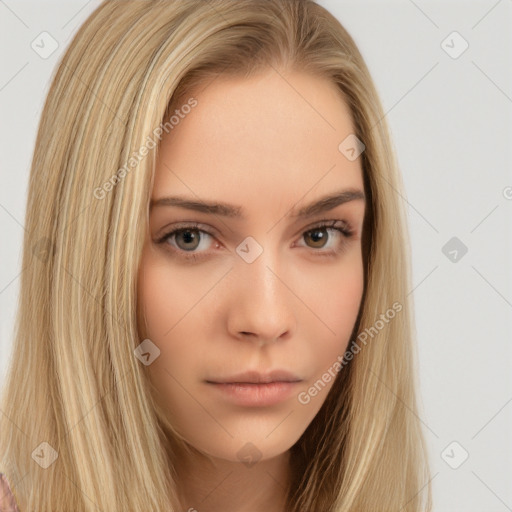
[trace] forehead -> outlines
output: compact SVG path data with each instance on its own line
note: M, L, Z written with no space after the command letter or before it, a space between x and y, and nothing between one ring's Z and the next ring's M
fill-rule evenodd
M336 85L326 79L299 72L283 73L270 69L251 78L218 77L202 88L183 95L183 105L192 97L198 102L192 110L186 109L181 113L179 122L162 140L155 177L153 199L166 194L217 198L239 204L254 197L280 202L297 201L307 193L316 190L320 193L350 187L363 189L362 172L359 159L350 162L339 150L340 143L354 131L351 112Z

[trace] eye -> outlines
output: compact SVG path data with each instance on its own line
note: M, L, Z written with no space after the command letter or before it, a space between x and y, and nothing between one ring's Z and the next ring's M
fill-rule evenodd
M185 228L174 232L174 237L176 244L178 248L187 251L192 251L196 249L200 246L202 240L205 234L209 237L209 234L203 231L196 229ZM203 236L198 235L201 233Z
M321 221L324 222L311 228L303 233L302 237L306 242L308 247L315 249L322 249L322 251L314 251L316 255L325 256L330 256L338 254L345 246L348 240L352 237L353 233L349 225L343 221ZM327 244L333 239L330 248Z
M177 254L185 259L196 260L206 256L206 252L209 245L208 238L214 239L214 235L201 228L199 224L194 224L176 228L164 235L155 242L161 245L165 243L169 245L172 252Z
M156 244L166 244L173 254L186 260L197 261L208 257L208 251L211 246L211 242L215 240L215 235L206 230L199 224L189 224L177 227L156 240ZM335 220L333 221L324 221L320 224L312 227L302 233L301 238L307 242L306 248L311 248L314 255L321 256L335 256L341 252L353 233L347 222ZM331 238L333 242L329 245ZM215 246L219 246L218 241Z

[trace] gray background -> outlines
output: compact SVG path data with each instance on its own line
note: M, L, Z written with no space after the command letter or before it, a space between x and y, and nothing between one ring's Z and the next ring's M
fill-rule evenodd
M404 178L413 256L413 285L411 291L415 302L422 402L420 415L431 453L435 512L512 512L512 395L511 346L512 320L512 169L512 0L459 2L447 1L360 1L320 0L352 34L371 71L382 100ZM19 288L20 262L27 185L37 125L54 67L79 25L101 3L97 0L36 1L0 0L0 131L1 176L0 197L0 384L3 384L12 345L12 330ZM47 31L58 43L57 51L45 59L31 47L32 42L42 45L40 33ZM462 54L465 40L469 46ZM468 251L462 255L462 243Z

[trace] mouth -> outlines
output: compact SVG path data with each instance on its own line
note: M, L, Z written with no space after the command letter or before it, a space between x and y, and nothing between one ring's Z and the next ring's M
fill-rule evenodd
M205 382L215 384L260 384L283 383L293 383L302 381L301 378L289 371L285 370L273 370L268 372L249 371L226 377L207 379Z
M269 407L284 402L296 394L296 388L299 382L289 382L279 381L281 382L259 383L207 383L221 398L241 407Z
M217 393L219 393L223 400L227 400L239 406L246 407L268 407L285 401L293 395L297 386L303 379L288 371L281 370L277 370L265 373L259 372L246 372L228 377L209 379L205 381Z

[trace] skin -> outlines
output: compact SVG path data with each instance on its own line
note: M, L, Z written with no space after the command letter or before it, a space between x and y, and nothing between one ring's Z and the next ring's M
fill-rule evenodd
M289 450L307 428L325 400L333 379L305 405L298 402L298 394L308 390L346 350L360 307L364 283L361 240L365 206L365 199L348 201L328 211L303 219L289 218L289 213L323 196L347 188L364 190L360 158L350 162L337 147L354 129L351 115L336 86L325 79L294 71L279 74L271 68L249 79L220 76L204 89L193 93L199 104L162 140L151 200L171 195L241 205L247 218L236 219L170 206L154 206L150 212L150 224L140 266L138 290L139 330L159 348L161 354L147 368L157 392L157 399L170 413L177 430L196 451L194 456L181 454L176 464L183 510L255 512L282 512L289 475ZM275 405L259 407L238 406L205 379L233 375L247 369L267 370L276 368L287 369L302 379L289 398ZM177 234L157 244L157 240L172 231L178 222L197 222L213 236L192 230L193 239ZM250 235L264 250L252 263L246 262L235 250ZM331 228L310 231L323 220L348 222L354 234L349 238ZM237 453L250 441L261 458L252 466L242 463ZM192 263L179 256L193 252L207 256ZM340 247L339 255L318 256Z

